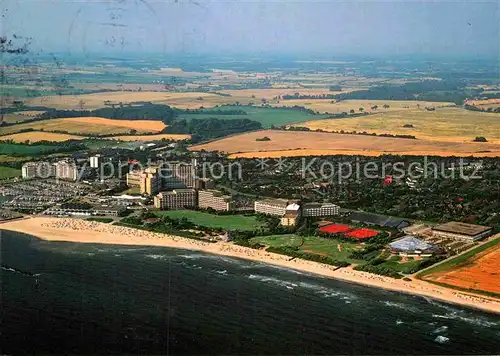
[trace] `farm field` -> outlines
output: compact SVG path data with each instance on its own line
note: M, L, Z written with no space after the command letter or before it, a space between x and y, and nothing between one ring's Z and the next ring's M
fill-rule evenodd
M232 230L253 230L262 226L260 222L253 216L233 215L217 215L198 211L182 210L174 210L170 211L155 212L157 216L168 216L172 218L180 218L184 217L196 224L208 227L217 228L224 228Z
M299 125L313 130L320 129L326 131L338 131L342 130L350 132L355 131L381 134L386 133L403 135L412 135L420 139L439 141L462 142L471 142L475 137L480 136L486 137L489 143L500 143L500 113L487 113L449 107L451 108L439 108L434 111L428 111L424 109L416 109L383 113L353 118L315 120ZM413 125L405 129L404 125Z
M384 154L421 155L460 156L468 156L472 155L500 157L500 144L470 142L466 143L441 142L426 140L419 140L358 135L295 131L264 130L229 137L198 145L191 146L190 150L195 151L199 150L218 151L232 154L231 157L262 157L291 156L323 155L338 154L378 155ZM265 136L269 137L270 141L255 141Z
M249 106L223 106L216 109L221 111L232 110L241 110L246 112L246 115L221 115L206 113L208 114L183 114L179 115L179 119L184 119L188 120L195 119L217 118L226 120L233 119L247 119L260 122L264 128L269 128L273 125L280 126L287 124L307 121L316 118L324 118L328 116L324 115L314 115L305 111L286 108L272 108Z
M299 250L304 252L327 256L337 260L346 261L352 263L358 263L361 261L349 259L349 257L352 251L360 249L361 245L354 243L342 241L331 238L323 238L312 236L304 237L292 234L286 234L284 235L275 235L255 237L250 240L251 243L259 243L266 246L281 247L299 247Z
M87 137L67 134L53 133L49 132L34 131L30 132L25 132L8 135L0 136L0 140L12 140L17 143L23 143L27 141L30 143L36 143L41 141L60 142L71 140L79 140L84 139Z
M260 103L261 99L272 100L276 97L280 97L282 95L292 95L296 93L303 95L318 95L329 94L331 95L343 93L347 93L354 90L347 89L337 92L333 92L329 90L327 86L323 88L280 88L258 89L251 89L229 90L221 90L220 93L228 94L234 97L247 97L253 98L256 104Z
M497 237L483 245L463 255L428 270L420 277L424 280L450 286L455 288L471 290L493 294L500 297L500 283L498 283L498 262L500 258L500 236Z
M19 169L12 168L10 167L0 166L0 180L12 178L21 176L21 170Z
M55 146L43 145L24 145L20 144L0 143L0 155L4 155L9 156L15 155L30 156L53 152Z
M117 120L95 117L78 117L76 118L65 118L46 120L33 122L0 128L0 135L6 135L16 133L26 129L49 131L65 131L69 133L79 134L83 135L88 134L100 135L129 133L131 130L135 130L139 133L154 133L160 131L167 126L160 121L150 120Z
M363 112L372 113L397 111L417 109L419 106L423 111L425 107L434 107L453 106L456 104L444 102L407 101L381 100L345 100L334 102L330 99L292 99L290 100L282 100L279 104L275 104L275 106L293 106L295 105L304 107L321 113L336 114L344 112L349 113L351 109L357 113L362 112L358 109L363 108ZM370 109L377 104L377 109ZM389 105L389 108L384 108L384 105Z
M112 104L142 102L151 102L157 104L166 104L173 107L195 109L202 107L211 107L218 105L235 102L235 98L203 92L170 92L136 91L117 91L115 92L106 92L76 95L52 96L47 96L30 99L26 103L26 105L52 107L50 108L73 110L91 110L106 107L105 102Z
M165 139L168 140L174 140L179 141L192 138L190 134L156 134L154 135L119 135L110 137L102 138L109 140L132 141L157 141Z
M44 113L44 111L18 111L20 112L16 112L3 115L3 122L10 123L8 124L20 123L29 120L31 120L38 115Z

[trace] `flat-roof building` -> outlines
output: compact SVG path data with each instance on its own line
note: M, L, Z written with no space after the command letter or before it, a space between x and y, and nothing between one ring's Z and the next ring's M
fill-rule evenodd
M196 199L197 197L195 189L174 189L173 191L163 192L160 193L154 197L154 204L155 208L162 210L181 210L196 207Z
M302 216L307 217L315 217L334 216L339 214L340 206L330 203L306 203L302 205Z
M198 207L204 209L210 208L219 211L231 211L234 207L234 203L232 198L228 195L224 195L221 191L215 190L198 190Z
M28 162L22 165L22 178L26 179L41 178L49 178L55 176L55 165L56 164L44 161L37 162Z
M492 227L485 226L466 223L453 221L438 225L432 228L433 235L445 238L458 239L464 240L473 241L479 240L488 236L492 234Z
M56 178L65 180L69 180L76 181L78 177L78 171L77 167L75 163L70 161L66 161L62 160L64 161L60 161L55 164L55 174Z
M286 209L289 204L288 200L284 199L264 199L266 200L254 201L254 208L255 212L268 215L282 216L286 213Z
M299 221L301 212L301 208L298 204L294 203L287 205L285 209L285 214L281 217L280 221L281 225L286 226L296 226Z

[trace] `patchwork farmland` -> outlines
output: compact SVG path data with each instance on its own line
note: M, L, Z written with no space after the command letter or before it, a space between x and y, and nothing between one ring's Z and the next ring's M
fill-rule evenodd
M500 144L472 142L463 143L449 142L440 142L428 140L419 140L398 138L378 137L362 135L324 133L320 132L285 131L273 130L264 130L229 137L214 141L190 147L192 151L204 150L225 152L233 158L242 157L261 157L292 156L325 155L345 154L372 155L391 154L414 155L463 156L489 156L496 157L500 156ZM257 141L263 137L269 137L267 141Z

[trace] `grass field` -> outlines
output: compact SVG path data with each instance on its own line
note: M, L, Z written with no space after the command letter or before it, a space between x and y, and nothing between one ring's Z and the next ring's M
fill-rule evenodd
M360 245L355 243L346 242L330 238L329 239L311 236L304 237L292 234L286 234L284 235L276 235L255 237L251 239L251 243L259 243L266 246L281 247L298 247L301 251L330 257L334 259L351 263L358 263L361 261L349 259L349 256L353 250L357 250Z
M12 178L21 176L21 170L19 169L12 168L10 167L0 166L0 180Z
M301 106L322 113L336 114L337 113L347 112L348 114L352 109L357 113L362 112L358 109L363 107L363 112L371 113L416 110L419 106L423 111L425 107L431 107L454 106L454 103L438 102L412 101L378 100L345 100L336 102L326 99L294 99L290 100L284 100L275 106ZM370 109L377 104L378 109ZM384 108L384 105L389 105L389 108Z
M188 120L195 119L217 118L222 119L248 119L260 122L264 128L269 128L273 125L280 126L287 124L307 121L317 118L319 119L327 117L326 115L314 115L307 112L293 109L283 108L272 108L248 106L226 106L217 108L217 110L242 110L246 112L246 115L225 115L203 114L184 114L179 116L179 118Z
M54 131L67 131L68 133L85 135L86 134L121 134L128 133L132 130L136 130L139 133L155 133L160 131L167 126L160 121L150 120L115 120L96 117L80 117L78 118L64 118L39 121L0 128L0 135L5 135L17 133L24 129L42 130L47 132Z
M6 156L19 155L28 156L41 154L49 152L54 150L54 146L42 145L22 145L16 144L0 143L0 155L8 155Z
M498 280L499 267L498 262L500 258L500 235L486 243L462 255L427 270L418 275L419 278L427 281L460 289L471 290L500 296L500 284Z
M500 144L482 143L461 143L406 139L329 133L268 130L264 130L229 137L203 144L190 147L190 150L200 150L217 151L229 153L233 157L270 157L344 154L351 155L355 154L362 155L398 154L413 155L470 156L470 155L500 157ZM256 141L256 138L269 137L271 141Z
M483 136L487 138L489 143L500 143L500 115L496 113L486 113L456 108L441 108L434 111L428 111L424 109L417 109L402 111L389 112L354 118L315 120L300 125L314 130L319 129L326 131L341 131L339 130L383 134L383 133L412 135L420 139L439 141L462 142L471 142L476 136ZM414 126L406 129L404 125Z
M254 216L232 215L216 215L198 211L182 210L175 211L164 211L155 213L159 216L168 216L174 218L180 218L185 217L193 223L208 227L217 228L222 228L232 230L253 230L262 226L260 222L258 222Z

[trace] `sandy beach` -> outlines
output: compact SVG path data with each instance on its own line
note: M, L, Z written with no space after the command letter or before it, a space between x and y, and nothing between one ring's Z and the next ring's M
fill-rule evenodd
M35 218L6 222L0 225L1 230L8 230L28 234L49 241L62 241L84 243L94 243L128 245L159 246L174 248L190 249L209 253L256 261L346 281L395 291L423 296L451 303L462 305L500 314L500 300L483 296L462 292L438 286L419 280L405 281L354 270L349 267L335 270L332 266L306 260L294 259L290 261L290 257L222 242L211 243L175 236L145 231L136 229L77 219L63 218L33 217Z

